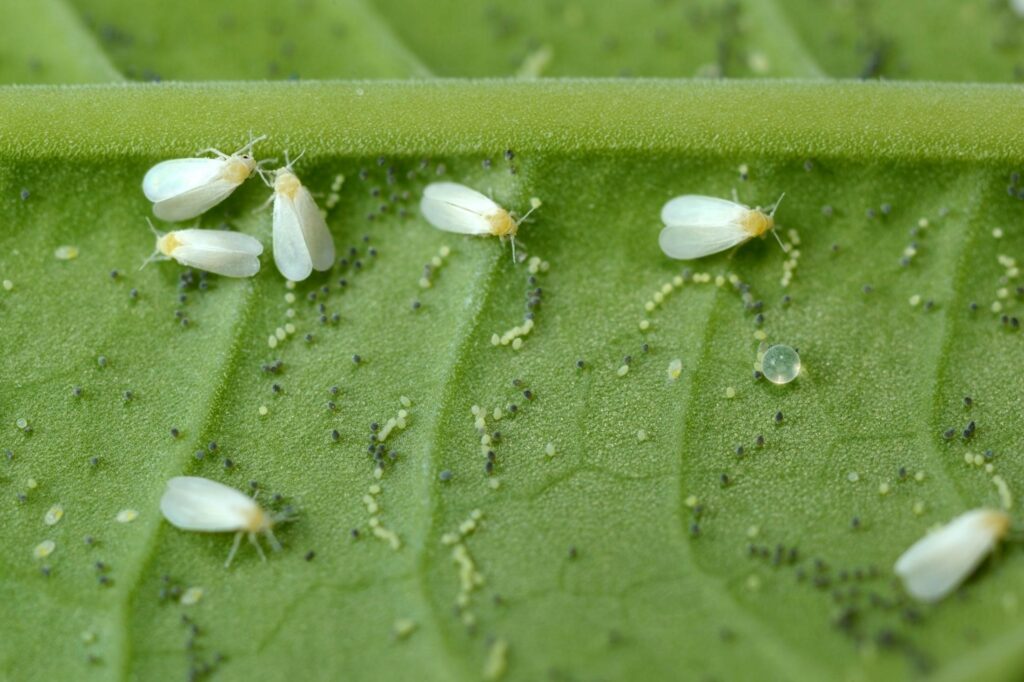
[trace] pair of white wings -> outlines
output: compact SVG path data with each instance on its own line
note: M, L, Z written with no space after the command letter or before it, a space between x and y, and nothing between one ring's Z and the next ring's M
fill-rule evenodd
M662 207L661 218L665 226L659 236L659 244L665 254L672 258L685 260L699 258L726 250L747 240L751 236L744 228L742 222L751 209L741 204L719 198L696 195L683 195L670 200Z
M199 477L175 477L168 481L167 488L160 502L160 508L166 519L176 527L187 530L210 532L222 532L243 530L251 518L261 512L254 500L235 489L217 482Z
M309 191L304 186L300 186L292 199L280 193L275 194L273 208L273 249L275 264L282 275L292 281L301 281L310 276L312 270L325 271L332 267L335 255L333 240L324 218Z
M227 198L241 184L223 178L223 173L230 160L229 158L187 158L162 161L148 170L143 180L143 191L147 198L154 203L153 212L160 219L171 222L187 220L198 216Z
M175 260L184 265L230 277L247 277L255 275L261 269L258 257L263 251L263 245L253 237L241 233L219 230L193 229L185 229L173 232L174 238L180 243L171 254Z
M486 235L491 233L491 225L489 217L502 210L500 206L483 194L461 184L446 182L429 184L424 190L420 206L422 214L433 226L446 231L463 234Z

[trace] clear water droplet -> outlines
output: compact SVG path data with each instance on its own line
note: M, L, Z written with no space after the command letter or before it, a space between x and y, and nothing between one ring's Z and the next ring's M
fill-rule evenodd
M790 346L779 344L772 346L765 351L762 361L762 372L769 381L776 384L785 384L791 382L799 375L801 367L801 361L797 352Z

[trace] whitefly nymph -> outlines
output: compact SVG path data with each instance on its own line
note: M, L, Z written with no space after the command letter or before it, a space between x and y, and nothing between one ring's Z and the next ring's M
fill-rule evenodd
M531 199L531 209L521 217L516 216L485 195L462 184L446 182L428 184L424 190L420 205L421 211L429 223L439 229L450 232L480 236L495 236L503 240L507 238L512 243L513 259L515 256L515 239L519 227L541 203L539 199Z
M275 551L282 549L272 530L275 524L287 520L288 516L272 514L261 508L254 499L233 488L205 478L183 476L170 479L160 503L162 514L173 525L184 530L203 532L236 532L234 541L224 566L229 567L239 547L242 536L246 535L264 561L266 557L257 539L258 534L264 534Z
M144 194L153 204L154 215L163 220L173 222L187 220L198 216L227 198L233 191L252 175L259 165L252 155L253 146L266 136L251 139L246 145L229 155L212 148L198 152L215 154L213 158L183 158L164 161L153 166L145 174L142 185Z
M920 539L902 554L895 564L894 571L901 578L908 593L916 599L927 602L939 601L956 589L971 574L1006 534L1010 527L1010 516L1003 511L990 509L975 509L962 514L937 530Z
M750 208L736 201L698 195L681 195L670 200L662 207L661 216L664 227L659 234L659 244L665 254L674 259L686 260L700 258L732 248L774 229L774 214L783 197L781 196L767 213L759 207Z
M251 236L231 231L193 228L160 233L147 218L148 225L157 239L154 253L144 262L142 267L155 260L174 260L186 266L229 277L249 277L255 275L260 269L259 257L263 250L262 244Z

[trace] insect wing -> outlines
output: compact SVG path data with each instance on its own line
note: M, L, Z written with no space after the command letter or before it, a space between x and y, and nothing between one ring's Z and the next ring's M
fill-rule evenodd
M463 234L484 235L491 233L491 225L488 217L501 209L496 203L484 195L466 186L455 183L432 183L425 188L420 206L423 214L433 226L446 231Z
M304 236L301 217L295 201L281 194L277 194L274 199L273 214L273 252L275 263L280 273L287 279L293 281L302 281L309 277L313 268L312 258Z
M214 181L219 177L223 170L226 162L222 159L196 158L184 158L164 161L156 164L148 170L144 177L142 186L145 196L152 202L160 202L185 193Z
M238 187L237 183L222 179L216 179L210 182L173 197L154 203L153 209L154 215L162 220L173 222L187 220L198 216L224 200Z
M200 229L185 229L175 231L176 238L183 245L201 247L208 250L217 250L242 253L255 256L261 255L263 251L263 245L256 239L243 233L224 230Z
M236 531L244 527L249 519L259 508L253 500L234 488L201 477L175 477L168 481L167 488L160 502L161 511L170 523L181 529L210 532Z
M1003 513L981 509L964 513L940 529L923 537L900 556L893 569L903 580L908 592L916 598L926 602L938 601L954 590L978 565L992 549L1004 530L1000 529L998 517L994 523L993 516Z
M313 269L320 271L329 270L333 265L335 254L333 239L325 220L309 191L304 186L299 188L294 201L294 208L298 216L303 235Z
M678 259L695 259L725 250L750 238L750 234L742 227L741 221L750 210L740 204L718 198L693 195L683 195L670 200L662 208L661 217L665 227L659 235L659 244L666 255Z

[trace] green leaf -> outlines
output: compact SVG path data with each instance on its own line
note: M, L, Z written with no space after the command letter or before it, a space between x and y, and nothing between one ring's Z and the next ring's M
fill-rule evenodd
M120 81L122 77L99 47L94 36L87 30L73 10L61 0L39 0L39 2L8 2L3 5L4 21L0 28L0 83L83 83Z
M997 257L1021 255L1020 200L1006 191L1024 149L1014 131L1024 100L1012 87L874 84L575 81L536 83L436 81L419 83L176 85L6 89L0 99L0 260L3 376L0 508L6 549L1 560L0 676L13 679L174 679L211 663L215 678L504 679L894 678L924 667L947 679L1016 679L1022 670L1022 552L1010 544L952 597L932 608L911 604L892 581L891 562L928 528L969 508L1001 504L991 473L963 458L991 450L991 465L1015 493L1022 489L1019 381L1021 334L989 309L994 300L1019 317L1022 298ZM328 220L346 264L288 290L266 253L263 272L251 280L182 280L175 262L137 267L153 248L139 179L152 163L211 145L233 150L251 131L268 135L259 157L306 151L296 170L325 206L338 174L345 178ZM801 255L788 288L780 285L787 257L770 238L691 265L669 261L657 246L660 206L686 191L726 197L734 188L745 203L767 205L787 192L776 217L783 240L799 233ZM245 490L256 480L268 506L294 505L301 516L277 530L285 549L263 563L248 545L225 571L230 536L185 533L163 522L157 505L168 478L182 474L207 476ZM418 217L419 192L435 178L466 182L521 212L536 195L544 204L521 229L518 248L551 264L535 284L497 240L440 233ZM226 223L271 245L265 188L252 180L201 220L206 228ZM759 332L800 349L805 372L785 387L752 379ZM397 454L378 481L366 446L372 428L403 410L401 396L410 398L408 426L386 440ZM540 286L544 297L522 349L491 345L491 336L522 323L527 292ZM488 432L500 430L494 475L488 477L471 407L486 408ZM483 581L460 602L461 545ZM378 504L378 522L401 538L398 551L372 533L366 495ZM732 273L762 302L763 325L728 279ZM643 304L677 275L687 279L648 315ZM446 244L452 252L422 289L423 266ZM444 543L476 510L482 515L459 546ZM201 601L185 606L168 593L201 586ZM272 349L267 338L289 323L296 329ZM57 549L41 561L32 549L49 538ZM74 261L54 258L61 244L80 249ZM52 527L43 518L56 503L65 515ZM677 357L684 369L676 383L665 372ZM970 441L958 435L971 419L979 427ZM114 520L126 508L140 512L130 524ZM917 253L906 267L899 261L912 241ZM695 283L686 266L713 279Z
M213 6L202 0L183 0L158 5L117 0L41 0L32 3L5 1L5 24L0 29L0 78L5 82L86 82L118 79L105 63L108 59L130 80L170 80L365 78L424 76L603 76L856 77L967 81L1018 81L1024 64L1024 21L1012 12L1009 0L929 0L925 2L782 0L605 1L529 0L513 3L482 3L471 0L356 0L269 2L250 0L221 0Z
M152 80L280 79L409 77L429 75L417 57L406 50L363 0L342 0L328 3L300 2L283 3L236 0L217 3L215 10L202 0L184 0L158 9L147 3L127 3L122 0L68 0L81 14L122 72L133 79Z

